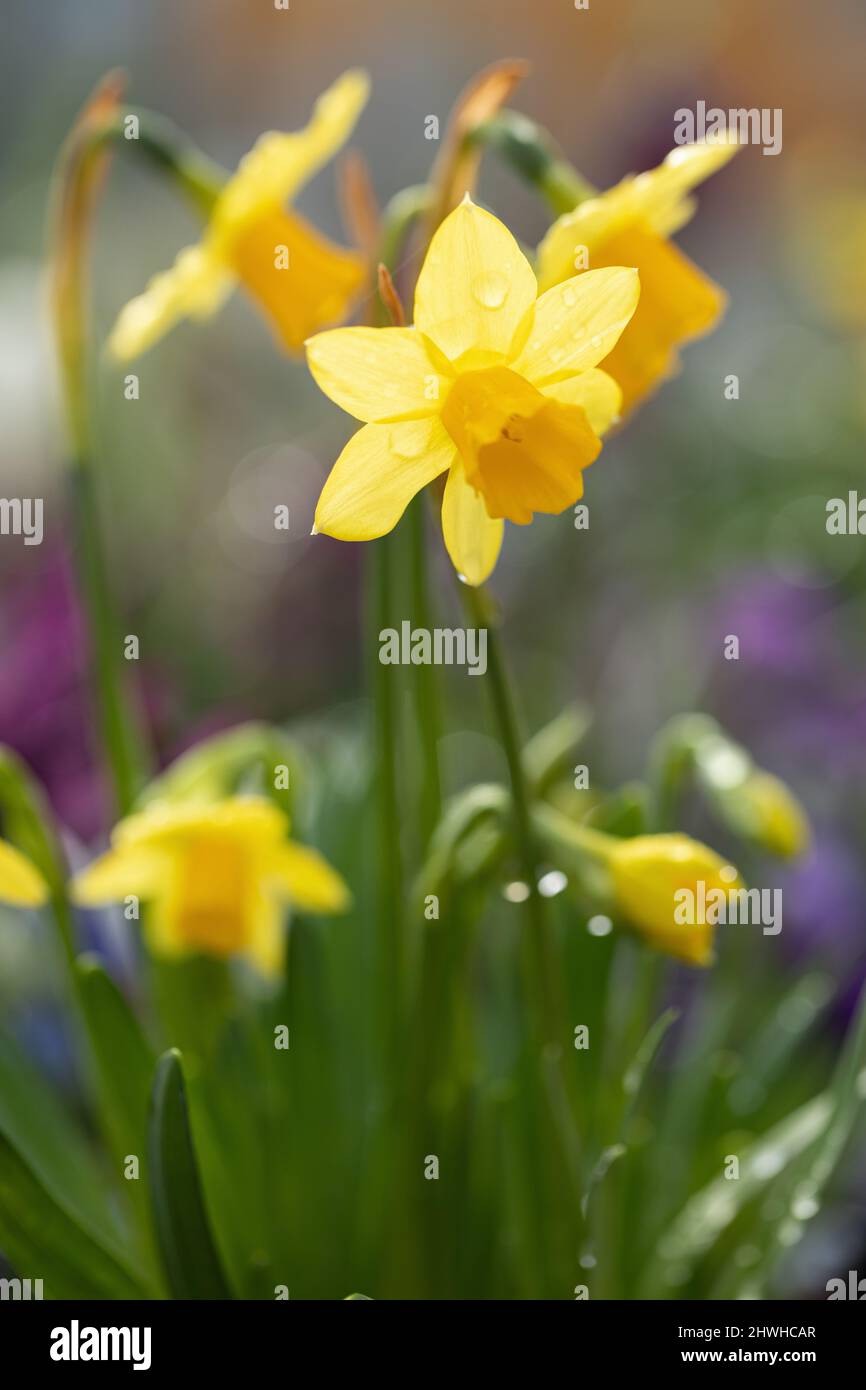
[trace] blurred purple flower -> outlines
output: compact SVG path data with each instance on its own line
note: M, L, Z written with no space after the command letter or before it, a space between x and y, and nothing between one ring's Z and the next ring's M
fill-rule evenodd
M8 580L0 620L4 658L0 671L0 740L20 754L43 784L60 820L87 839L103 826L108 804L106 784L98 766L88 720L82 623L73 592L65 557L57 550L35 575Z

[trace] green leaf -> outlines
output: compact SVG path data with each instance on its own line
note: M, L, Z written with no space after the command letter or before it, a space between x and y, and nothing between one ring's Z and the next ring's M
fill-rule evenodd
M428 856L415 884L415 893L420 899L430 892L439 892L458 871L461 851L473 835L483 827L499 829L506 819L510 805L510 797L504 788L497 784L478 784L459 794L449 801L431 838ZM485 853L488 848L485 836Z
M97 1076L98 1089L105 1126L115 1157L122 1160L128 1153L143 1157L146 1148L150 1087L155 1061L155 1057L126 1001L115 984L96 957L86 955L78 958L76 965L82 1003Z
M0 1136L0 1246L12 1267L21 1278L43 1279L46 1296L57 1299L139 1299L148 1295L130 1271L80 1225L58 1204L15 1147L4 1137Z
M527 778L534 795L541 797L550 786L571 769L574 753L586 734L592 718L586 708L576 705L569 705L549 723L537 732L524 747L522 758Z
M97 1163L84 1138L43 1077L7 1037L0 1036L0 1133L21 1156L50 1197L75 1221L95 1235L113 1233L120 1253L120 1232L115 1228L110 1208L105 1198L106 1174Z
M147 1177L147 1145L150 1090L155 1061L154 1053L145 1038L137 1021L115 983L95 957L84 955L75 961L78 992L87 1032L101 1124L118 1174L122 1174L128 1157L133 1154L139 1161L139 1178L121 1183L134 1212L140 1241L141 1255L155 1280L159 1278Z
M743 1292L751 1295L753 1287L760 1289L769 1278L780 1255L802 1236L805 1223L813 1219L820 1211L829 1184L848 1145L866 1099L866 987L863 988L855 1017L850 1027L827 1096L827 1114L812 1143L784 1175L786 1180L781 1214L765 1225L763 1236L763 1256L759 1264L744 1277Z
M232 1297L224 1276L208 1218L190 1126L180 1053L172 1048L159 1059L153 1085L149 1145L149 1167L155 1226L166 1273L173 1296L178 1299L225 1300Z
M755 1142L740 1158L738 1182L720 1176L691 1197L668 1228L650 1265L661 1270L661 1282L670 1285L683 1285L696 1264L735 1219L744 1206L758 1195L805 1152L823 1132L833 1111L831 1094L823 1093L799 1108ZM651 1286L658 1287L653 1275Z

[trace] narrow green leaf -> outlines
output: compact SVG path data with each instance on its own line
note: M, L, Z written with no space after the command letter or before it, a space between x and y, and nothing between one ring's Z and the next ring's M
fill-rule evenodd
M173 1296L179 1299L224 1300L232 1297L224 1276L208 1218L192 1137L180 1053L173 1048L160 1058L153 1083L149 1145L149 1167L155 1226L166 1273Z
M5 1137L0 1137L0 1247L19 1278L43 1279L45 1296L57 1299L139 1299L147 1296L146 1290L126 1267L100 1242L83 1229L53 1197L15 1147Z
M142 1261L146 1263L154 1281L159 1282L158 1263L147 1176L148 1113L155 1057L137 1021L115 983L95 957L81 956L75 962L78 992L87 1033L100 1119L117 1175L134 1214ZM127 1180L126 1164L131 1155L138 1159L139 1177Z
M758 1195L805 1152L823 1132L834 1109L830 1093L823 1093L799 1108L755 1142L740 1158L739 1181L733 1182L721 1175L698 1192L685 1204L662 1238L650 1267L661 1265L661 1282L676 1286L684 1283L697 1262L711 1247L747 1203Z
M537 732L525 745L522 756L526 775L534 794L540 796L570 769L575 751L587 733L592 718L587 708L577 705L569 705L550 722Z
M96 1072L103 1119L115 1157L122 1161L129 1153L142 1158L146 1149L150 1090L155 1057L128 1005L116 985L96 957L82 956L75 962L81 997Z
M9 1039L0 1034L0 1133L21 1156L46 1191L75 1221L95 1234L112 1232L119 1243L120 1235L114 1226L110 1208L105 1199L106 1173L97 1163L83 1136L42 1075Z

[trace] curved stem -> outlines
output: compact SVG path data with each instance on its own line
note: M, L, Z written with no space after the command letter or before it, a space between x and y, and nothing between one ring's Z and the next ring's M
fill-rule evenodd
M94 462L94 446L89 400L90 344L87 262L94 218L110 143L121 141L139 149L172 175L203 216L210 212L222 182L222 174L165 120L142 113L124 113L120 111L121 80L111 76L99 87L82 114L64 150L57 177L52 232L54 320L70 446L69 489L74 556L81 599L86 614L94 668L95 697L101 740L111 774L117 812L129 811L151 764L142 720L124 671L121 632L105 553Z

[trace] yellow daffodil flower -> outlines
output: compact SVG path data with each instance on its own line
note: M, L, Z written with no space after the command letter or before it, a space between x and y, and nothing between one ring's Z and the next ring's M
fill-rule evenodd
M638 275L631 268L604 269L570 279L538 298L534 271L504 224L466 198L435 233L416 285L413 327L339 329L317 335L306 345L311 372L325 394L365 425L345 447L326 482L316 509L316 530L344 540L369 540L392 530L415 493L447 471L441 515L445 544L456 568L469 584L480 585L495 568L506 520L526 525L536 512L560 513L582 495L582 471L599 455L601 435L618 415L621 394L613 379L595 365L608 355L634 312L639 293Z
M0 840L0 901L14 906L25 907L39 907L48 900L48 888L41 874L31 861L18 850L5 841Z
M808 848L810 840L809 823L804 810L793 794L781 780L769 773L755 770L728 796L728 821L744 836L753 840L769 852L784 858L796 858Z
M733 143L700 143L675 148L657 169L626 178L616 186L585 201L553 223L538 250L539 287L543 291L574 276L576 269L590 270L621 263L636 266L641 276L641 300L631 324L602 366L622 387L624 414L679 368L678 346L711 330L727 303L723 292L668 240L692 217L695 207L689 191L727 162L739 147Z
M171 270L154 276L143 293L124 307L110 336L109 351L123 361L143 353L182 317L205 318L217 310L240 281L269 317L279 342L288 350L300 350L308 334L343 318L364 280L365 268L361 255L334 245L284 205L349 138L369 94L369 81L363 71L349 71L319 98L307 128L295 133L270 132L263 134L218 194L201 242L180 252Z
M220 957L245 956L265 975L278 974L283 956L283 918L286 905L314 913L339 913L349 905L349 893L341 878L316 851L287 840L288 820L278 808L262 797L230 797L208 805L156 803L119 823L112 836L112 848L74 879L72 896L81 906L99 906L135 895L147 904L146 929L155 954L174 957L198 952Z
M714 921L699 908L714 891L726 893L740 886L737 872L711 849L681 833L642 836L610 842L606 855L616 905L636 931L657 949L695 965L709 965L712 960ZM695 921L680 921L677 894L687 890L695 895Z

